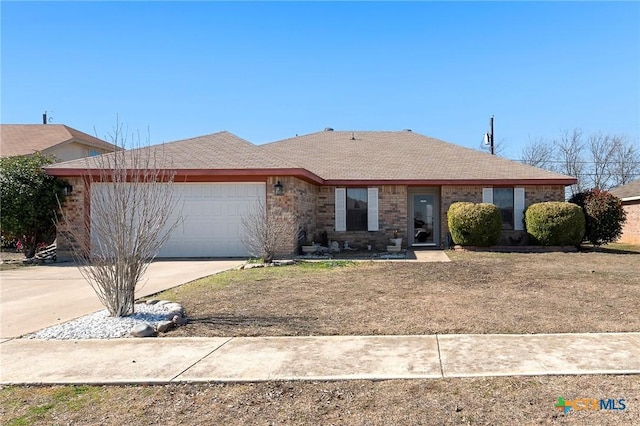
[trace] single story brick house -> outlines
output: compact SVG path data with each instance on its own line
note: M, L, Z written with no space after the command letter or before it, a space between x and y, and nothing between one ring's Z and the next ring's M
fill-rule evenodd
M613 189L610 192L622 200L623 207L626 213L627 219L623 227L622 235L618 242L633 244L640 244L640 178L627 184Z
M566 186L576 183L576 179L435 139L410 131L334 131L328 128L323 131L257 146L228 132L223 132L150 147L145 149L162 149L172 160L177 193L183 203L184 224L176 230L160 253L160 257L234 257L248 255L239 238L243 230L239 218L260 200L269 214L281 214L284 210L295 214L310 240L326 231L329 241L349 242L352 247L371 245L381 250L396 233L403 239L403 247L442 247L446 245L448 232L446 214L450 205L456 201L491 202L501 208L504 226L503 238L505 243L521 241L523 233L523 213L526 207L536 202L564 200ZM82 185L88 173L87 161L72 161L49 166L47 173L66 179L74 188L63 208L72 219L69 226L77 226L91 210L91 185Z

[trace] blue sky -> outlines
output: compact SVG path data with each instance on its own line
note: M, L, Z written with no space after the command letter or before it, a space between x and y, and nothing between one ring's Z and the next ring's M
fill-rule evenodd
M536 137L552 138L571 128L627 135L638 144L640 139L640 4L636 2L446 2L365 2L343 3L329 2L235 3L213 2L1 2L1 123L40 123L44 110L57 122L104 138L113 126L117 115L133 131L150 132L152 144L227 130L258 144L333 127L337 130L401 130L405 128L471 148L479 148L491 115L495 115L495 134L508 158L519 158L521 146Z

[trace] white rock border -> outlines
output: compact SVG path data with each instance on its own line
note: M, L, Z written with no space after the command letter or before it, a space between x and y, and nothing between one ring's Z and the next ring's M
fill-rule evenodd
M151 299L145 302L140 302L135 305L135 311L133 315L125 317L110 317L106 309L67 322L43 329L23 337L30 339L43 339L47 340L56 339L64 340L79 339L103 339L156 336L160 333L166 332L180 325L188 324L184 308L179 304L169 301L160 301L156 299Z

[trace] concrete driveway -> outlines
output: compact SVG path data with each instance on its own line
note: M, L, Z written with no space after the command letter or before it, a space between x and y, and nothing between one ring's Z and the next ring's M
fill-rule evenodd
M90 285L84 280L76 266L72 262L21 268L13 270L0 271L0 338L10 338L17 337L97 311L103 308ZM244 261L236 260L178 260L172 261L158 260L150 265L136 291L136 297L142 297L195 280L199 278L221 272L241 265Z

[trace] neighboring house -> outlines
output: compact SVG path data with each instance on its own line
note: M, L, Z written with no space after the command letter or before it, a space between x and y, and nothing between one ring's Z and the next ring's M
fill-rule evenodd
M621 238L617 241L619 242L631 244L640 244L640 179L638 179L625 185L612 189L610 192L622 200L623 207L626 213L626 221L623 227L623 232Z
M294 212L310 239L326 231L329 240L349 241L351 246L375 245L380 250L396 232L403 238L403 246L442 247L448 245L446 212L455 201L492 202L501 209L504 226L503 239L505 243L519 241L525 233L523 229L523 212L526 207L536 202L564 200L565 186L576 183L576 179L469 149L411 132L337 131L327 130L258 146L225 132L154 146L146 149L160 149L173 160L172 168L176 171L176 190L183 206L184 224L176 230L160 253L161 257L207 257L246 256L246 250L240 242L242 214L262 200L269 214L281 214L282 210ZM65 178L75 188L64 209L73 216L70 226L81 226L84 215L90 211L90 194L85 193L81 178L88 173L85 161L73 161L47 167L47 173Z
M117 146L67 126L59 124L1 124L0 129L0 156L5 157L23 155L29 155L39 152L43 154L55 156L60 161L66 161L98 155L119 150Z

